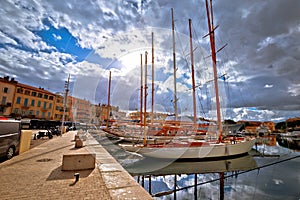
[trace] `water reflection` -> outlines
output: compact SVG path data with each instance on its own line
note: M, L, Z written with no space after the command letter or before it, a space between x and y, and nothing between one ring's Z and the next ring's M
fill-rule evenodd
M165 160L149 159L125 152L104 136L99 134L93 134L94 138L113 156L135 179L142 186L156 199L249 199L271 199L300 200L300 194L299 188L300 182L300 152L281 146L280 140L273 137L268 138L263 138L260 143L256 145L249 155L237 158L217 161L191 162L172 162Z
M166 160L160 159L146 158L140 161L131 164L126 166L126 170L133 175L145 175L143 174L152 175L159 175L182 174L207 173L229 172L253 169L257 167L256 162L251 155L247 155L229 159L214 160L210 160L202 161L203 160L195 161L178 161L174 162Z
M256 162L251 155L236 157L238 158L217 160L184 162L178 161L170 163L168 160L160 160L147 158L126 167L126 169L152 196L157 197L172 196L173 199L176 199L178 195L182 197L183 193L185 197L189 196L189 199L197 199L205 194L201 190L201 185L210 184L214 185L214 194L219 196L220 199L224 199L224 191L225 189L224 180L230 177L237 177L240 172L255 169L257 166ZM219 185L218 189L215 187Z
M296 136L279 136L277 137L277 141L280 146L295 150L300 150L300 135Z

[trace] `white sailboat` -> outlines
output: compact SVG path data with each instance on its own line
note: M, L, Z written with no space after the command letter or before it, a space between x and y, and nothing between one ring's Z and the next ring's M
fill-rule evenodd
M121 145L125 150L137 153L147 157L161 158L166 159L202 159L207 158L226 157L230 157L245 154L247 154L255 144L255 139L243 137L244 138L236 138L224 139L222 134L223 130L221 118L221 113L219 97L218 86L218 78L216 64L216 58L215 41L214 30L215 30L213 22L212 5L211 0L209 6L207 0L206 1L206 5L208 26L209 32L208 36L210 37L211 53L213 69L214 79L214 83L216 96L217 122L217 132L220 138L213 140L194 140L194 139L182 141L183 140L178 140L163 144L147 144L147 143L135 145Z
M168 159L201 159L212 158L231 157L246 154L251 150L255 143L255 139L249 139L243 138L245 139L235 142L229 142L221 141L223 142L213 141L196 141L178 142L174 142L166 144L157 144L135 145L122 145L122 149L123 148L128 151L137 153L147 157L159 158Z

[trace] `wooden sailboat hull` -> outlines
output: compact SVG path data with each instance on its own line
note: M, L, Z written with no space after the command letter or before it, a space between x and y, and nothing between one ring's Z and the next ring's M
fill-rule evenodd
M255 139L250 139L233 144L229 143L206 143L200 146L187 146L189 145L184 146L182 145L178 147L165 145L166 146L146 146L142 147L136 146L137 147L129 146L122 146L125 150L137 153L147 157L167 159L200 159L224 157L228 157L240 155L244 154L250 151L252 147L253 147L255 143Z

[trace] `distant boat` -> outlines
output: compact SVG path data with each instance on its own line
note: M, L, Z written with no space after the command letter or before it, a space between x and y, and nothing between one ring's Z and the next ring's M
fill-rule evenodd
M240 155L248 153L251 150L255 143L255 138L248 138L244 137L240 138L236 137L232 137L225 139L223 137L223 129L221 119L221 113L218 89L218 78L216 64L215 35L214 31L215 29L213 22L212 5L208 6L208 1L206 0L206 5L208 25L211 48L211 53L214 75L214 83L216 96L217 118L217 126L218 128L214 135L218 135L218 137L210 136L212 137L205 140L196 140L192 139L187 141L175 140L175 139L170 142L163 144L146 144L146 135L144 138L144 143L135 145L128 145L122 144L121 147L128 151L134 152L140 154L144 156L149 157L168 159L197 159L228 157ZM146 133L147 127L144 127L145 131L143 132Z
M300 150L300 131L296 130L290 133L282 134L278 134L276 139L279 145L287 148L296 150Z
M271 132L269 128L265 126L261 125L256 129L256 130L259 136L271 135L270 134Z

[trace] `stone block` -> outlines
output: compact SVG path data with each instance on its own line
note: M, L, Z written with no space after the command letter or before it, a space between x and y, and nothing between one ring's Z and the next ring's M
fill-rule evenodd
M96 154L86 153L82 154L69 154L63 155L62 168L63 171L74 170L83 170L94 169L95 167Z

